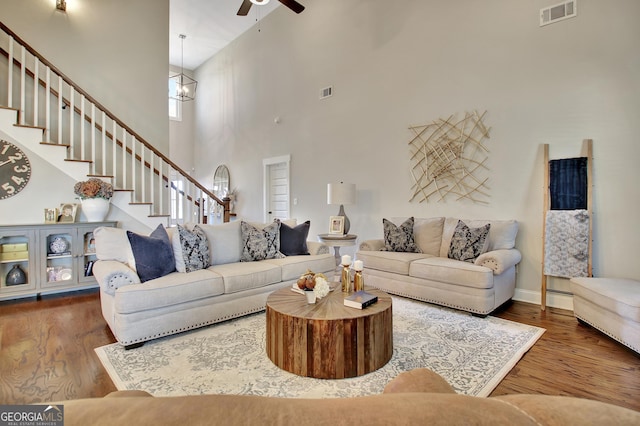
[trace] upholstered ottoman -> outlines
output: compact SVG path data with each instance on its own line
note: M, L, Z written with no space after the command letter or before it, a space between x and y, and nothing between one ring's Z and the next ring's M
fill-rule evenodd
M571 290L574 295L573 301L574 305L574 314L577 319L594 327L640 354L640 281L617 278L572 278L570 282Z

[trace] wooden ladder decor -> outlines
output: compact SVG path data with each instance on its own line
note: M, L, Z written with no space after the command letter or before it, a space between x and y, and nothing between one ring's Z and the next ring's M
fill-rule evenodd
M545 274L545 256L547 236L547 213L550 209L551 199L551 193L550 189L551 185L550 169L549 148L549 144L544 144L543 149L545 173L544 174L544 185L543 216L542 221L543 225L542 240L542 250L541 269L542 273L541 286L541 310L545 312L547 303L547 292L552 292L565 293L567 292L547 288L547 274ZM586 147L587 171L587 186L586 191L587 195L586 208L589 219L588 232L587 276L593 276L592 258L593 244L593 219L592 215L593 211L592 201L593 183L592 175L593 151L593 143L591 139L585 139L583 142L583 152Z

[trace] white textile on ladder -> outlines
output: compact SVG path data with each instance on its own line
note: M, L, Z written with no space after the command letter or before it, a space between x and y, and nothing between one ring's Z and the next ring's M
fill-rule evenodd
M574 277L588 277L589 247L589 215L587 210L547 210L545 224L544 259L544 274L546 275L569 278Z

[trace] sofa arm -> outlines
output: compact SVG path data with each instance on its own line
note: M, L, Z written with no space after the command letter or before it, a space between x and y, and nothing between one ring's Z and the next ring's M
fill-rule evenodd
M126 265L118 261L108 260L97 260L92 269L94 275L103 291L108 294L113 295L118 288L128 285L142 283L137 273Z
M307 247L310 254L311 255L329 254L330 252L329 248L326 244L316 241L307 241Z
M481 254L475 261L474 264L481 266L487 267L493 270L494 275L499 275L506 270L520 262L522 258L521 253L516 249L500 249Z
M384 241L383 239L372 239L370 240L366 240L362 242L359 246L359 250L364 251L378 251L382 250L385 246Z

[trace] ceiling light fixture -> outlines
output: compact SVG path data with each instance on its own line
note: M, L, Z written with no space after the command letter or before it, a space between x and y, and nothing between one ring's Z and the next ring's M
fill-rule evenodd
M66 11L66 0L56 0L56 9L62 11Z
M250 0L251 2L252 3L258 5L266 5L271 0Z
M179 37L181 40L181 73L170 77L170 86L169 97L183 102L187 101L191 101L195 99L197 85L197 81L185 74L183 64L184 53L183 45L186 35L180 33Z

